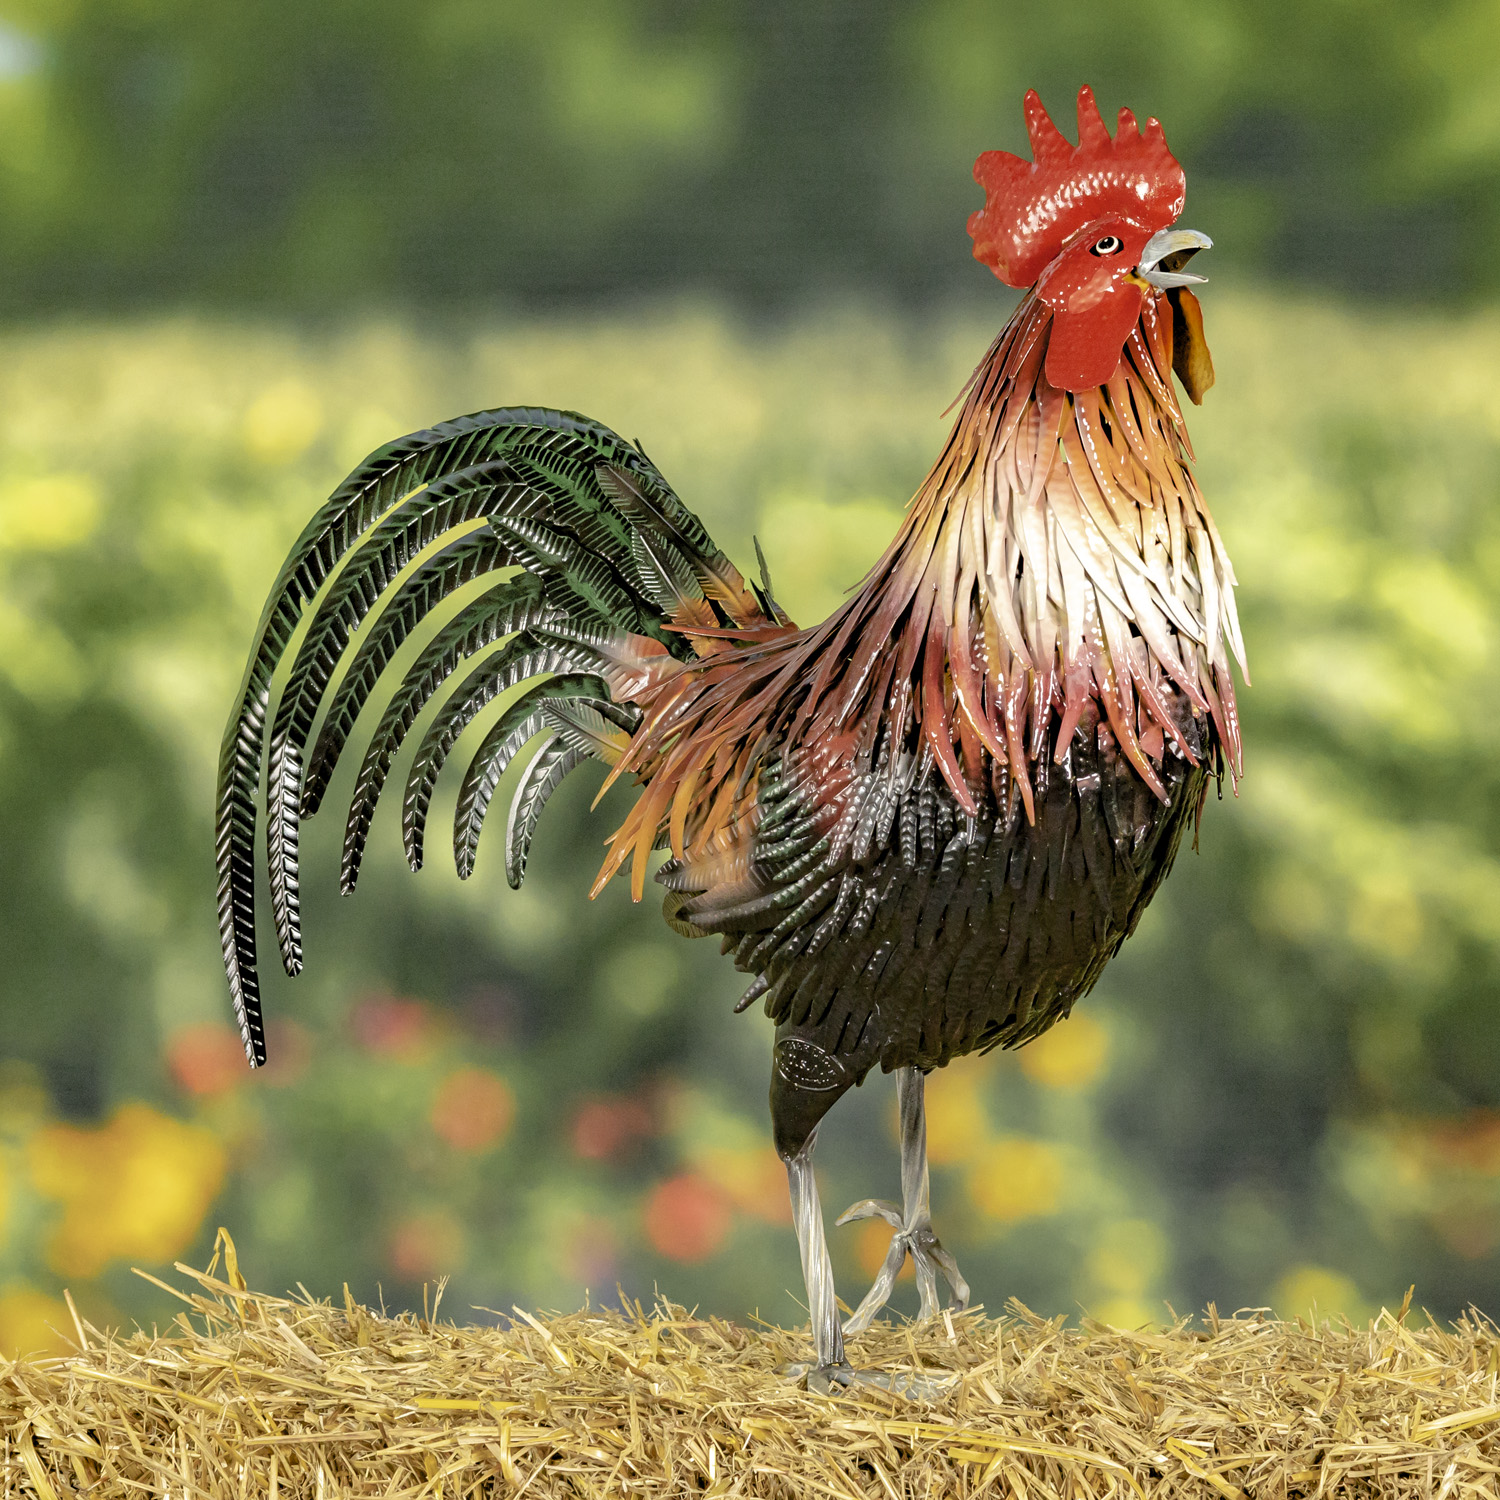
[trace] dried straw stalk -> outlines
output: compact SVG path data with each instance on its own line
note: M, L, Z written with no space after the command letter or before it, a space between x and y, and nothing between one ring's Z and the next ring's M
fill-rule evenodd
M1000 1500L1076 1500L1107 1497L1500 1497L1500 1330L1473 1314L1451 1329L1406 1327L1405 1308L1359 1330L1244 1316L1137 1332L1043 1320L1017 1304L995 1321L976 1312L919 1325L879 1326L852 1343L856 1362L948 1379L942 1395L921 1403L867 1388L837 1399L809 1393L781 1371L806 1355L808 1335L696 1317L664 1301L654 1311L582 1312L543 1320L521 1311L508 1329L461 1327L429 1317L378 1315L358 1305L273 1297L247 1290L225 1235L223 1276L177 1267L194 1284L172 1336L107 1337L74 1315L78 1354L0 1367L5 1496L285 1497L666 1496L996 1497Z

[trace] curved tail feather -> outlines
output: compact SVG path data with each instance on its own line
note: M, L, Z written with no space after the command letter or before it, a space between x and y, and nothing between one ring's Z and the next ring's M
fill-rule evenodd
M467 769L455 829L455 857L461 874L469 873L486 811L503 770L531 737L547 731L513 799L506 839L506 876L518 885L539 814L552 791L584 758L619 763L640 715L627 701L643 681L723 648L721 637L785 623L724 556L637 445L576 413L518 407L473 414L406 437L377 450L342 483L299 536L270 591L220 753L216 839L219 917L226 972L251 1065L266 1060L256 950L254 874L256 803L264 768L268 871L278 946L289 974L301 968L298 833L300 821L317 813L362 711L376 696L389 695L359 771L346 826L341 886L353 890L374 811L395 756L426 705L442 695L408 779L403 821L408 853L419 864L427 808L438 773L459 734L503 693L536 677L545 683L503 716ZM399 681L386 688L387 672L404 643L459 592L490 575L496 582L446 620ZM295 641L297 650L272 714L272 683Z

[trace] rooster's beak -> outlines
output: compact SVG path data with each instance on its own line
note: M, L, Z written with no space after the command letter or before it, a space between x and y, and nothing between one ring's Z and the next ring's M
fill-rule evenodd
M1159 231L1145 245L1137 270L1140 277L1154 287L1165 290L1205 282L1205 277L1185 272L1181 268L1199 250L1211 248L1213 243L1208 236L1197 231L1171 229Z

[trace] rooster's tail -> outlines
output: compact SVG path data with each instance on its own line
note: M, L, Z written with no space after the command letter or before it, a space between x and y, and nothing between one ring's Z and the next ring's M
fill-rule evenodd
M373 814L397 753L426 705L443 694L412 759L403 800L402 837L412 869L421 866L428 808L437 776L460 733L502 694L528 683L495 720L466 770L458 800L453 847L460 876L469 875L489 803L507 766L534 737L545 736L514 791L506 832L506 877L519 886L536 822L551 792L586 757L617 763L641 717L629 699L652 669L713 652L736 626L760 631L786 622L766 593L747 584L639 448L581 415L544 409L506 409L459 418L384 446L358 467L322 507L295 544L271 590L220 755L216 836L220 925L227 975L251 1064L266 1060L256 961L254 853L257 796L264 762L268 871L277 939L288 974L301 971L298 853L299 822L317 811L362 709L378 691L387 701L361 764L346 826L340 883L347 894L355 885ZM462 590L465 596L395 685L384 675L404 641ZM270 715L273 682L313 601L317 602Z

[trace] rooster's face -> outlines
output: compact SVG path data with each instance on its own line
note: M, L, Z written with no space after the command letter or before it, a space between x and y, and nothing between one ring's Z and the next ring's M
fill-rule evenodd
M1194 352L1202 344L1201 318L1186 285L1204 279L1181 270L1191 256L1211 243L1203 233L1172 228L1183 206L1186 185L1182 168L1167 148L1159 122L1149 118L1142 130L1129 110L1121 110L1116 136L1106 129L1089 88L1083 88L1078 99L1079 145L1073 146L1050 120L1033 90L1026 95L1025 112L1034 159L1030 162L1004 151L985 152L975 164L975 177L986 190L986 205L968 220L976 257L1011 287L1030 288L1054 313L1045 366L1046 379L1057 388L1076 392L1106 383L1114 373L1148 295L1168 294ZM1193 367L1212 378L1205 346ZM1196 401L1207 381L1184 379Z
M1055 311L1045 366L1048 382L1060 389L1076 391L1102 385L1110 379L1119 363L1124 346L1141 313L1144 297L1154 291L1180 288L1206 279L1180 269L1193 254L1212 245L1208 237L1194 230L1153 230L1121 217L1097 220L1078 232L1038 278L1035 288L1038 298Z

